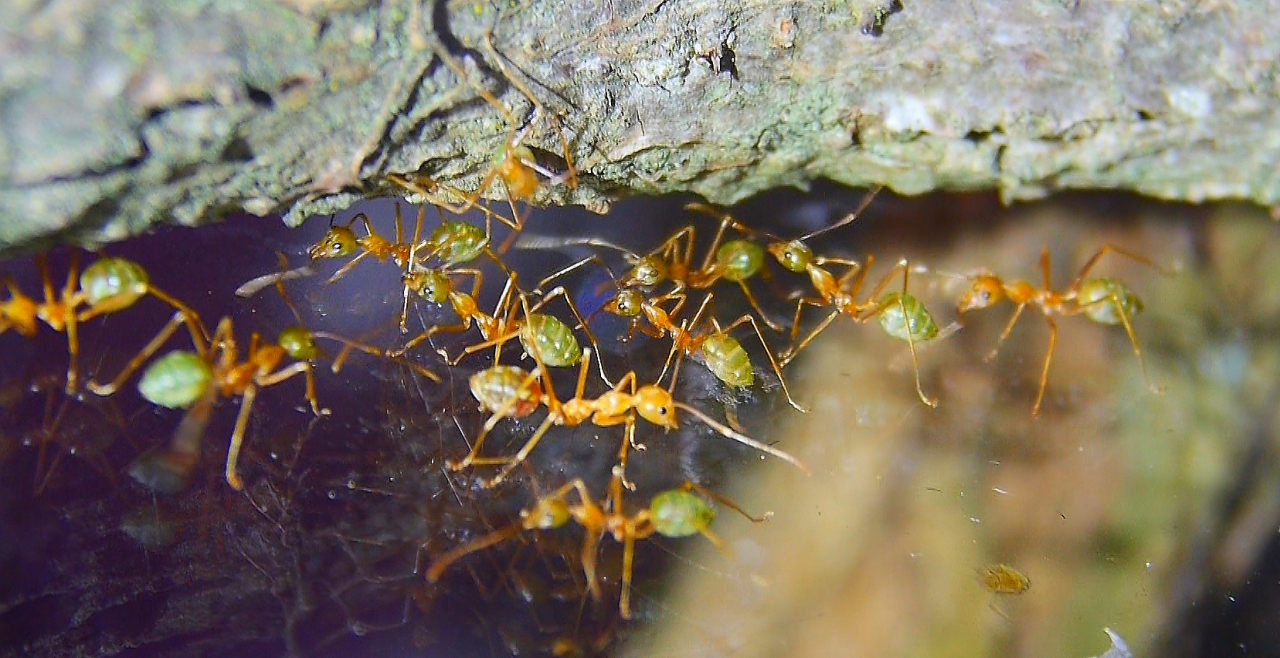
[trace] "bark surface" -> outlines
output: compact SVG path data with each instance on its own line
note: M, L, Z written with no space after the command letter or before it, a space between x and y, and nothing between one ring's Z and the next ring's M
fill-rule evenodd
M288 223L339 210L366 196L394 193L386 174L417 172L465 190L475 190L514 130L552 173L566 170L559 124L578 172L578 186L546 185L536 200L606 210L611 200L630 194L693 191L717 203L732 203L763 189L827 178L852 185L884 184L907 195L942 189L998 188L1007 200L1033 198L1065 188L1116 188L1173 200L1239 198L1270 205L1280 200L1280 113L1276 113L1280 18L1270 3L1241 0L1080 0L976 1L910 0L903 5L851 0L722 3L699 0L531 0L527 2L363 2L356 0L97 2L20 2L0 16L0 253L59 242L101 243L144 231L157 222L196 224L233 212L283 215Z

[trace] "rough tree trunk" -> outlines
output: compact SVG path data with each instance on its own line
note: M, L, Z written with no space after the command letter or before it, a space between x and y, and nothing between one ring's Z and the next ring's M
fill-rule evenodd
M369 194L390 194L387 173L419 172L464 189L475 189L510 131L528 125L527 141L551 170L563 170L561 142L546 115L558 116L579 174L578 186L548 185L539 202L583 204L597 211L624 194L693 191L725 204L766 188L828 178L853 185L882 183L908 195L936 189L998 188L1007 199L1033 198L1063 188L1118 188L1189 202L1231 196L1270 205L1280 200L1280 120L1276 111L1280 15L1270 3L1244 0L992 0L907 0L905 6L862 0L719 2L700 0L533 0L526 2L362 2L358 0L19 2L0 15L0 252L56 240L87 243L119 239L158 222L199 223L229 212L284 213L287 222L337 210ZM544 119L529 123L534 107L504 73L504 68L545 105ZM480 96L486 88L510 110L508 118ZM450 52L470 83L441 61L439 52Z

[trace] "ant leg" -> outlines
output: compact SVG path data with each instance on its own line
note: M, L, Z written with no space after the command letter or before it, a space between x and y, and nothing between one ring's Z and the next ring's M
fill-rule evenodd
M426 210L425 205L419 207L419 212L416 220L413 239L410 245L409 253L404 262L400 262L397 256L397 264L405 269L405 279L402 283L402 309L399 326L401 334L407 333L407 319L408 309L411 293L409 284L407 280L408 275L414 271L416 253L421 237L421 232ZM397 203L397 220L399 220L399 207Z
M361 260L370 255L369 251L362 251L362 252L338 269L327 281L328 284L332 284L346 276Z
M782 388L789 404L798 411L802 413L808 413L807 409L795 401L792 396L773 352L763 337L763 333L759 327L754 316L747 314L736 320L724 329L721 333L727 333L738 326L745 324L750 324L755 334L758 338L775 374L779 379Z
M45 463L48 445L56 441L57 433L69 408L71 397L66 395L58 406L57 414L53 414L53 404L56 394L54 388L47 392L44 419L42 423L35 478L36 484L34 495L40 496L48 485L61 461L62 449L56 451L50 463Z
M241 491L244 487L243 481L236 471L237 462L242 445L250 410L256 397L258 387L251 383L244 391L240 408L234 428L228 452L225 468L225 479L234 490Z
M755 524L759 524L767 521L773 516L773 512L766 512L763 516L759 517L752 516L731 499L727 498L691 481L687 481L680 488L681 491L694 491L703 496L708 498L721 505L729 508Z
M437 383L442 381L439 375L421 365L392 356L382 349L327 332L312 332L313 338L320 338L332 340L342 343L344 347L342 351L332 364L331 371L335 374L339 373L347 357L354 351L359 351L378 358L384 358L395 363L406 366L418 374Z
M1141 371L1149 389L1156 394L1162 394L1166 391L1164 386L1156 384L1149 376L1141 350L1140 344L1132 327L1131 321L1118 296L1114 294L1091 303L1096 304L1110 303L1119 317L1139 361Z
M102 397L113 395L177 330L181 326L185 323L186 319L182 311L177 311L166 325L157 333L155 337L134 356L114 380L104 386L94 381L89 381L86 388L94 394ZM203 358L207 355L207 349L198 341L196 345Z
M519 466L537 446L549 429L559 421L563 420L558 414L549 413L537 430L513 457L495 458L476 458L472 460L471 465L485 465L506 464L492 479L480 483L483 488L490 488L495 487L505 480L512 470Z
M782 326L778 324L769 317L760 306L747 284L746 281L737 281L738 284L752 309L758 314L763 322L772 330L780 333L782 330Z
M854 263L837 281L838 288L843 289L847 289L851 296L855 296L864 284L866 277L870 270L874 262L874 256L868 255L864 263L860 264Z
M434 325L427 330L411 340L400 348L387 352L388 356L395 358L400 357L437 334L442 333L459 333L467 331L471 327L470 323L462 323L451 325Z
M426 573L426 578L429 583L436 583L454 562L472 553L486 549L519 535L525 529L519 524L513 524L450 550L433 563Z
M711 206L699 203L686 204L685 209L694 211L706 215L719 218L720 223L712 241L700 266L698 271L706 271L711 267L716 251L723 240L725 231L732 225L738 225L730 213L723 213ZM686 227L689 232L689 240L692 244L694 239L692 227Z
M800 332L802 311L805 306L822 307L826 307L827 303L823 300L814 298L806 298L802 297L797 302L796 310L794 314L793 322L788 345L788 354L793 349Z
M285 381L301 373L304 375L306 386L305 396L315 417L330 415L330 410L320 407L315 394L315 385L312 365L308 362L296 362L271 374L258 378L256 384L261 387L268 387ZM249 354L253 354L255 350L251 349Z
M781 357L779 362L781 367L785 367L791 362L819 335L842 313L838 310L834 310L796 346L787 350Z
M1057 328L1056 322L1048 315L1044 316L1050 328L1049 344L1043 365L1039 388L1032 412L1033 417L1038 417L1040 412L1041 405L1047 384L1047 377L1056 344Z
M78 286L77 275L79 256L75 255L68 270L68 277L62 292L61 303L68 343L69 359L66 381L66 395L72 395L78 390L78 368L79 350L78 327L76 311L76 306L81 302L77 298L76 290Z
M1026 307L1028 303L1024 302L1017 305L1014 312L1007 323L998 340L995 346L984 358L984 362L991 362L996 356L1002 344L1007 338Z
M208 343L210 336L198 313L182 302L149 284L147 293L183 313L184 320L192 337L193 345L202 358L206 356L204 346ZM279 289L283 290L283 285L278 279ZM82 323L87 317L81 316Z
M519 336L519 328L515 328L485 341L466 347L458 357L447 363L452 366L456 366L465 357L490 347L495 347L495 363L497 362L498 354L506 343Z
M76 393L78 386L78 370L79 350L78 323L74 309L68 307L66 315L66 331L68 342L69 361L66 379L66 394L71 395Z
M1152 268L1166 276L1172 276L1173 272L1157 264L1146 257L1111 244L1106 244L1101 247L1087 260L1069 289L1075 289L1092 269L1104 254L1113 253Z
M624 548L622 574L622 587L620 595L619 608L620 617L624 620L630 620L632 616L630 601L634 555L634 546L636 539L636 529L633 522L628 520L622 529ZM621 514L621 510L616 510L614 514Z
M543 288L552 282L569 274L589 264L594 264L602 268L612 276L612 273L597 254L592 256L582 259L563 268L540 280L531 292L536 295L542 294Z
M903 296L899 296L896 301L899 311L902 315L906 329L906 338L912 359L915 382L918 397L925 404L933 408L938 407L938 400L927 396L923 391L921 383L916 344L911 326L911 318L907 312ZM864 318L868 320L884 313L888 307L878 307L873 313ZM904 269L904 284L903 295L907 294L905 273Z

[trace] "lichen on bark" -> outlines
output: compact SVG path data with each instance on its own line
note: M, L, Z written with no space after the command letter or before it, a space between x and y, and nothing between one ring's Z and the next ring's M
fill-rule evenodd
M1175 200L1239 198L1270 205L1280 200L1280 120L1274 112L1280 19L1267 3L1229 0L966 2L915 0L897 6L869 0L721 3L704 0L538 0L525 2L185 1L158 4L135 0L109 3L21 3L0 20L0 251L63 242L98 243L140 232L156 222L195 224L241 210L298 222L310 214L334 212L365 196L395 193L382 179L388 173L419 172L469 191L484 177L507 136L530 121L533 105L502 71L508 69L564 127L579 186L549 185L538 202L582 204L599 212L623 194L691 191L727 204L764 189L828 178L852 185L885 184L902 193L995 187L1009 200L1033 198L1064 188L1114 188ZM552 167L564 167L561 142L546 118L528 127L527 140ZM440 52L451 53L468 80L443 64ZM479 88L492 92L511 118L480 97Z

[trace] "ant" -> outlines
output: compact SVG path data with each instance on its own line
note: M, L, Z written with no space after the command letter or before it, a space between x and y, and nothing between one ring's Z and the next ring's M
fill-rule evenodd
M857 268L861 266L857 261L849 259L816 255L805 242L815 237L842 227L856 220L870 204L881 190L883 186L878 186L867 194L856 209L835 223L795 239L787 240L775 237L765 248L785 270L799 274L807 274L814 289L826 301L839 290L835 276L822 266L829 265L841 265L852 268Z
M699 333L694 332L702 320L704 314L712 305L713 293L708 292L691 320L683 320L678 327L671 318L685 302L684 293L670 293L654 299L647 299L636 288L624 288L602 309L612 314L632 318L632 330L639 328L642 333L658 339L670 336L672 346L659 380L665 376L673 358L678 354L680 359L700 354L708 369L726 385L737 388L748 388L754 384L754 369L747 353L738 340L729 335L730 330L749 323L761 344L790 405L803 414L808 411L793 399L777 361L753 315L745 314L722 328L712 311L706 316L712 326L710 330ZM661 302L675 300L674 310L670 313L661 307ZM649 327L638 323L641 314L647 320Z
M624 425L626 434L619 453L619 473L624 475L629 447L644 449L635 442L636 415L667 430L678 429L677 409L691 414L723 436L789 462L808 474L809 470L803 463L789 454L761 443L714 420L696 408L673 399L672 394L676 379L675 375L668 390L653 384L637 385L637 374L632 370L608 391L594 399L584 397L591 356L590 348L583 349L577 386L573 398L561 402L556 395L539 346L535 343L531 345L537 369L527 374L514 395L495 408L493 399L481 400L493 413L484 425L469 454L462 460L448 462L454 472L473 465L502 465L501 469L495 477L481 484L487 488L500 484L533 450L552 426L575 427L589 422L599 427ZM487 437L501 419L510 415L518 407L526 409L535 401L549 410L546 418L526 443L512 457L480 457L479 453ZM526 299L521 298L527 316L529 310Z
M26 338L35 337L38 319L56 332L67 334L69 362L65 389L68 395L74 394L78 387L79 325L95 317L127 309L143 296L150 295L174 308L176 313L161 333L167 337L181 325L185 325L197 347L208 338L207 330L192 309L151 284L147 272L138 264L123 258L101 258L76 276L78 256L73 257L65 285L60 294L55 294L45 254L35 257L43 285L43 301L38 302L24 295L13 280L5 278L4 283L9 292L9 300L0 303L0 334L11 328ZM87 307L84 311L76 313L82 307Z
M1047 248L1042 248L1040 261L1044 282L1042 288L1022 279L1006 281L984 270L967 276L972 285L962 296L957 305L958 314L988 308L1007 298L1016 307L993 349L984 359L989 362L994 358L1028 304L1039 308L1050 328L1049 344L1043 364L1038 391L1032 412L1033 417L1038 417L1047 383L1047 377L1056 342L1057 326L1052 316L1083 315L1092 322L1107 325L1122 325L1138 359L1143 376L1152 392L1159 394L1165 389L1155 384L1148 375L1138 339L1132 327L1131 318L1143 310L1143 303L1123 282L1107 277L1086 278L1103 255L1113 253L1150 267L1167 276L1169 272L1145 257L1109 244L1096 249L1066 289L1053 291L1050 276L1050 256Z
M738 284L751 307L766 325L775 331L782 331L781 327L765 314L746 282L761 272L765 261L764 249L752 241L742 239L724 240L728 228L748 235L754 232L730 216L704 204L690 203L684 208L719 218L720 223L702 262L696 268L693 264L696 241L696 228L690 224L679 229L655 248L643 256L605 240L591 237L560 239L552 239L539 236L524 236L516 243L519 247L533 249L584 246L608 248L620 252L629 264L629 269L615 286L619 294L628 289L649 289L669 281L673 287L671 292L678 294L687 289L708 289L722 279ZM536 290L540 290L552 281L591 263L609 270L597 255L593 255L571 264L543 279ZM677 315L678 306L668 314Z
M412 272L419 258L418 250L425 249L422 259L436 257L447 267L474 261L481 256L486 256L506 272L510 271L498 256L489 248L491 228L487 221L484 229L469 223L448 221L441 214L441 223L424 242L419 240L427 206L420 206L412 242L404 243L400 203L395 204L396 243L390 243L375 232L367 215L359 213L345 225L335 225L331 222L325 236L308 250L311 260L346 257L359 251L360 253L331 276L328 282L333 283L345 276L360 260L371 255L380 262L391 258L407 274ZM268 277L261 277L245 284L236 294L247 297L268 283L284 279L290 275L287 271ZM400 318L401 333L407 332L407 307L410 290L407 284L402 293L405 301ZM350 227L357 219L365 227L366 237L358 238ZM240 294L259 281L247 294Z
M597 600L602 599L597 572L597 551L600 540L607 534L623 545L622 588L619 603L620 617L631 619L630 594L633 569L635 543L655 535L671 538L680 538L701 534L718 548L724 549L724 542L709 529L717 513L707 499L726 506L755 523L765 522L770 515L760 518L751 516L735 503L692 482L686 482L681 487L664 491L654 496L647 507L629 516L623 512L622 479L615 471L603 506L591 497L583 479L575 478L550 494L540 497L531 508L520 511L521 520L449 551L433 563L426 573L427 582L436 583L451 565L469 554L486 549L526 532L558 529L573 521L585 530L581 562L591 595ZM577 493L577 504L569 503L569 496Z
M798 300L791 335L791 346L781 357L781 365L785 367L836 319L842 315L848 315L855 323L863 323L876 318L887 335L907 343L912 357L917 395L926 405L936 408L939 401L924 394L920 380L916 344L947 337L960 327L956 322L941 331L924 304L908 292L908 279L911 268L906 258L902 259L878 281L864 302L859 303L856 298L875 259L868 255L865 266L852 261L849 270L839 279L815 276L813 280L822 298L802 297ZM796 345L802 311L805 306L832 307L830 313L804 338ZM902 274L903 286L902 291L880 295L900 270ZM826 274L825 270L815 268L811 270Z
M614 280L616 291L615 296L600 309L607 313L630 320L627 339L632 339L636 330L660 341L670 335L673 347L659 380L664 376L675 354L679 352L681 358L701 353L705 363L715 376L728 386L748 389L754 382L754 371L748 355L739 342L727 333L744 324L750 324L758 337L792 407L803 413L807 411L793 399L780 368L753 315L745 314L722 329L712 313L707 315L714 329L702 334L693 334L712 298L712 293L708 293L693 319L677 326L672 319L683 307L688 298L681 288L650 298L636 285L619 284L610 269L597 259L588 258L556 273L540 282L539 289L554 279L589 262L593 262L602 268ZM554 292L567 295L562 287L557 287ZM663 307L666 302L674 302L670 310ZM641 318L647 321L647 325L640 323Z
M765 260L765 250L757 243L744 239L723 240L725 231L730 228L747 235L754 234L753 230L739 222L727 213L721 213L711 206L699 203L691 203L684 206L688 210L719 217L721 221L711 246L708 250L700 267L690 273L686 283L690 289L708 289L721 279L738 284L743 294L752 308L770 329L777 332L782 331L782 327L772 320L761 308L747 284L747 280L762 272ZM693 235L690 228L689 238L691 251ZM690 254L686 252L686 266Z
M356 254L356 256L337 270L327 281L331 284L345 277L360 261L370 256L381 263L391 259L401 268L408 268L411 250L418 241L425 215L425 206L421 206L415 227L413 242L404 243L403 222L400 204L395 203L395 242L391 242L377 233L369 217L363 212L356 214L344 225L336 225L330 220L329 228L319 241L308 249L308 254L312 262L323 259L342 258ZM359 221L365 230L365 237L358 237L351 227Z
M493 164L470 197L464 203L463 208L475 207L486 191L497 181L501 181L514 218L506 223L518 233L524 225L517 208L517 202L530 200L545 184L540 176L555 185L566 181L570 189L577 188L577 173L573 163L568 142L554 113L547 111L530 89L514 75L493 45L491 34L486 34L484 40L485 48L504 79L526 98L533 107L532 118L523 128L518 128L515 116L492 93L470 79L460 63L442 46L435 48L435 53L443 63L467 84L474 88L483 99L500 113L513 127L495 154ZM540 117L547 117L560 140L567 172L559 175L539 165L533 151L523 143Z
M344 348L332 365L332 372L338 373L350 352L354 350L380 357L389 357L383 350L328 332L307 330L303 325L300 315L288 297L283 285L286 273L287 263L284 254L277 252L282 273L275 278L274 284L279 294L294 316L297 324L278 333L276 344L264 346L262 350L273 351L276 347L293 360L311 362L323 355L316 343L316 339L332 340L343 344ZM87 387L95 394L104 397L112 395L149 359L160 349L177 328L176 317L129 361L116 378L106 385L90 382ZM203 338L194 341L198 356L203 360L211 362L210 350L218 347L217 341L207 341ZM440 377L426 368L410 363L405 363L420 374L436 382L441 381ZM255 343L260 337L255 333L252 337ZM199 317L192 312L197 322Z
M228 483L235 491L244 488L236 466L250 412L259 389L279 384L301 374L305 377L305 396L315 417L328 416L329 411L320 407L316 398L313 361L322 354L314 341L318 338L334 340L344 345L343 354L334 361L333 370L337 373L347 351L358 350L377 356L386 356L381 350L326 332L313 332L298 325L281 331L275 344L264 343L257 332L252 333L244 361L240 360L231 318L223 317L207 345L197 344L198 353L176 350L150 363L139 380L138 389L144 399L163 407L188 409L171 440L169 449L143 456L130 470L135 479L163 492L180 489L195 463L202 435L217 400L221 397L239 396L241 401L228 452L225 475ZM104 386L90 381L88 388L99 396L111 396L163 344L165 336L161 335L130 361L116 379ZM408 363L419 374L439 382L439 376L416 364ZM297 319L299 315L284 292L282 282L277 282L278 290ZM293 363L285 364L286 358L293 359Z
M525 296L517 290L515 272L510 273L492 315L480 311L476 300L482 287L482 273L475 269L426 268L413 270L404 276L405 289L434 304L449 303L461 321L457 324L433 326L390 354L398 357L439 333L458 333L468 331L474 322L484 341L467 347L454 360L442 353L449 365L457 365L465 356L495 346L495 360L503 345L512 338L518 338L527 353L535 342L545 357L547 365L554 367L569 367L577 364L581 356L581 348L570 327L554 316L537 312L558 297L563 299L592 346L598 348L596 339L565 290L558 288L542 296L522 321L516 317L516 302ZM471 294L458 290L450 277L451 273L473 277ZM608 379L601 363L600 376L608 383Z
M305 361L282 365L288 355L286 348L276 344L263 344L258 333L252 333L244 362L240 361L231 318L225 316L220 321L209 344L198 354L186 351L173 351L152 362L143 373L137 388L145 400L164 407L188 409L174 435L168 450L153 456L144 462L167 472L154 475L177 483L183 481L195 463L202 434L214 406L220 397L241 396L241 403L228 450L225 473L228 484L237 491L243 489L243 482L235 470L251 410L259 389L275 385L302 374L306 381L306 398L315 417L328 415L329 411L320 407L316 398L312 363ZM90 382L89 388L99 395L110 395L118 383L103 387ZM132 361L116 382L124 381L138 365ZM138 464L132 470L137 478Z

